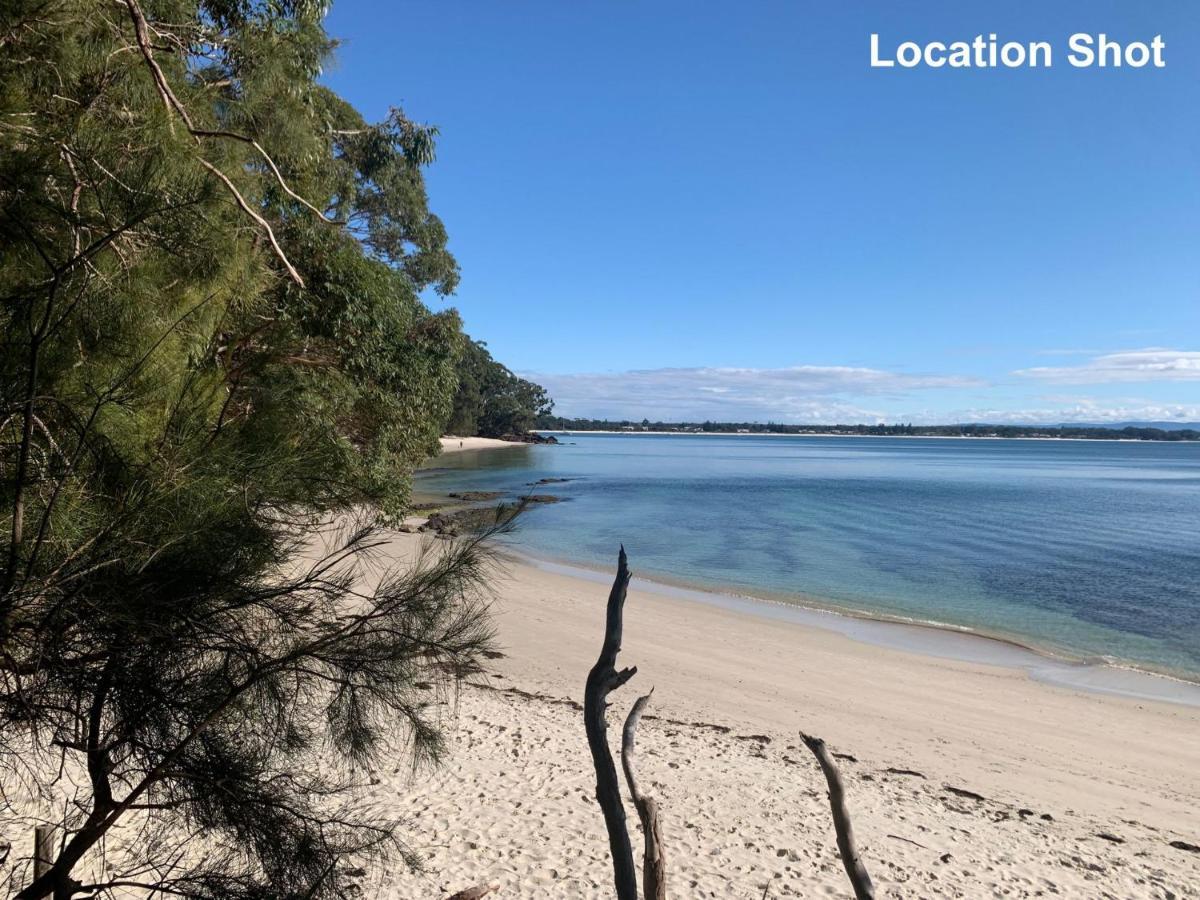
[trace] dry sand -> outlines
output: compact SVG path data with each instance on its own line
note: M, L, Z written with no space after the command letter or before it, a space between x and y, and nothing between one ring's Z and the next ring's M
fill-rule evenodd
M629 595L622 663L640 669L631 683L615 694L609 731L614 738L633 699L653 686L653 702L639 732L642 783L661 803L672 897L747 897L786 897L849 896L834 843L823 779L796 735L801 729L824 737L839 755L862 853L882 897L1200 897L1200 854L1171 843L1200 844L1200 708L1080 692L1035 682L1020 670L940 659L860 643L839 634L634 589ZM499 586L495 609L503 652L485 684L467 688L447 712L454 752L445 768L429 777L381 772L378 804L410 818L411 845L427 863L422 875L397 869L368 876L362 885L368 897L440 897L477 883L499 883L498 897L609 898L613 896L606 843L580 713L583 683L601 643L606 588L598 583L515 563ZM402 535L395 546L398 558L411 554L419 537ZM640 837L630 808L635 850L640 860Z
M444 436L440 438L442 454L468 451L489 450L503 448L521 447L526 445L521 442L482 437L468 437Z

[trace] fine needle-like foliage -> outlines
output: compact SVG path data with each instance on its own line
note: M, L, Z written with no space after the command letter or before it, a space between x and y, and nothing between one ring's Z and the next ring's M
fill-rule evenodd
M421 291L451 292L458 278L443 226L427 207L421 167L432 160L434 132L395 113L373 126L316 80L333 44L321 26L326 4L305 0L11 0L0 11L0 830L11 846L0 867L0 892L20 898L103 896L148 886L187 897L338 897L349 890L346 872L399 847L395 822L358 804L355 784L368 766L417 764L436 758L441 744L433 700L473 671L489 637L482 590L488 555L482 539L440 545L410 568L383 572L374 519L393 520L405 512L412 469L431 452L450 411L463 339L456 314L430 312ZM52 852L33 881L32 827L52 825Z

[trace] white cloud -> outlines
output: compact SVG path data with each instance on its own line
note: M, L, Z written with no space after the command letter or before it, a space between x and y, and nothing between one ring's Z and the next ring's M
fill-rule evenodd
M1147 348L1098 355L1080 365L1059 367L1039 367L1017 370L1014 374L1030 378L1062 384L1100 384L1104 383L1200 380L1200 351L1186 351L1161 348Z
M925 414L913 417L913 421L925 423L938 422L974 422L1049 425L1079 423L1165 422L1182 424L1200 422L1200 405L1166 404L1143 401L1119 401L1114 405L1087 398L1046 398L1059 405L1026 409L976 409L958 410L940 417Z
M1024 397L1002 394L1002 387L961 375L911 374L864 367L807 365L772 369L716 367L646 369L620 372L571 374L520 373L547 388L562 416L664 421L742 421L828 424L889 423L942 424L960 422L1040 424L1152 421L1184 423L1200 421L1200 404L1185 405L1141 396L1099 398L1065 391ZM1110 373L1123 373L1124 380L1143 380L1128 373L1141 371L1168 372L1175 378L1200 378L1200 353L1152 349L1100 355L1074 368L1025 370L1021 373L1050 382L1122 380Z
M784 422L872 422L885 420L886 413L854 398L898 398L916 390L980 386L979 380L962 376L914 375L861 367L808 365L774 369L736 368L670 368L609 373L555 375L538 373L522 373L548 389L561 415L662 420L772 420Z

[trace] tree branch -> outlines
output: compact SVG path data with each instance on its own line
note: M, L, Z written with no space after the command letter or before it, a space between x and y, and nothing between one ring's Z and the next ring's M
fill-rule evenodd
M875 894L871 879L859 855L854 839L849 810L846 804L843 784L838 770L822 739L800 732L801 739L816 758L827 782L838 847L845 870L858 900L874 900Z
M203 158L199 158L199 162L222 182L234 197L240 208L256 221L266 234L276 254L287 270L290 276L297 285L304 287L304 281L302 277L289 260L278 242L271 226L262 215L252 208L229 178L214 165Z
M653 692L649 693L637 699L625 721L622 740L622 765L631 797L638 813L642 828L644 844L643 865L643 900L666 900L666 869L656 801L641 792L634 767L636 728Z
M615 664L621 647L623 607L630 578L624 547L619 552L618 571L608 598L604 641L597 661L589 673L585 687L584 714L587 737L597 778L596 797L604 815L613 863L617 900L638 900L637 881L631 844L615 766L606 738L607 695L630 679L637 667L616 671Z
M251 145L261 156L271 170L282 190L289 196L317 215L323 221L332 225L345 225L344 221L330 218L316 206L290 188L276 164L264 148L255 140L247 136L227 131L215 131L191 129L193 135L199 137L223 137Z
M201 135L206 133L196 129L186 109L173 92L161 68L154 58L153 51L147 35L147 22L136 0L124 0L134 25L135 36L143 57L151 71L153 79L167 110L169 122L172 113L178 114L191 134L199 141ZM205 159L200 158L199 162L219 179L234 197L239 207L251 217L265 232L276 255L283 264L291 277L299 286L304 287L304 281L281 248L271 227L263 216L252 208L227 175ZM268 162L282 184L282 177L272 161L267 157ZM288 193L296 196L287 186L283 184ZM245 139L257 147L257 142ZM308 207L315 209L312 205L304 201Z

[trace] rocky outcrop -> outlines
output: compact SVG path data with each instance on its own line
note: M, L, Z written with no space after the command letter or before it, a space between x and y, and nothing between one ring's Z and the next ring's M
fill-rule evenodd
M519 502L480 505L450 510L434 511L423 524L415 528L419 531L435 533L442 536L451 537L477 532L507 521L518 513L522 505L533 504L550 504L560 502L565 498L545 494L524 496ZM503 492L461 492L449 495L455 499L488 501L504 496Z
M496 506L484 506L467 508L446 512L434 512L418 530L424 532L433 532L439 535L450 537L481 531L511 519L517 513L517 507L512 504L503 504Z
M522 434L511 434L502 436L500 439L506 441L533 444L558 444L559 442L555 436L551 435L544 435L533 432Z

